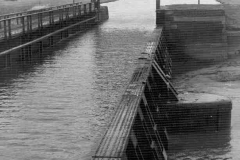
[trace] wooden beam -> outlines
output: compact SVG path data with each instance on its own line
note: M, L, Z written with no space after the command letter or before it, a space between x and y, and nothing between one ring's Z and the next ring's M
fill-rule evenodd
M156 0L156 10L159 10L160 8L160 0Z

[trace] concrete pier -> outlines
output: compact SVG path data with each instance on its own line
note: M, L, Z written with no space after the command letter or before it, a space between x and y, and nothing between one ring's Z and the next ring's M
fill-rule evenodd
M228 46L227 40L226 21L224 7L221 5L209 5L197 4L195 5L185 4L183 5L172 5L161 7L161 10L157 10L157 24L165 27L166 32L168 41L171 45L181 48L181 52L198 59L210 60L214 59L218 60L226 57L228 50L227 46Z
M231 126L231 116L232 104L230 99L226 97L217 95L202 93L186 93L179 96L180 101L174 104L167 104L168 111L169 123L168 131L173 133L186 132L207 132L212 131L229 130Z

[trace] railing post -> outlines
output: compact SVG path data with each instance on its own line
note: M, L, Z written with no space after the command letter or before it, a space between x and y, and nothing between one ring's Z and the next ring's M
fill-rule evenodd
M39 57L43 56L42 55L43 49L43 42L41 40L39 43Z
M92 13L92 3L89 3L89 13Z
M42 30L43 24L43 17L41 12L40 15L40 24Z
M28 48L28 60L31 60L32 56L32 45L29 45Z
M53 36L50 36L49 39L49 45L50 47L53 46Z
M62 27L62 23L63 19L62 14L63 16L63 9L60 9L58 10L59 14L59 19L60 27Z
M86 10L86 4L84 4L84 14L85 16L87 11Z
M7 39L8 38L7 33L7 23L5 19L4 22L4 38Z
M51 19L52 23L51 21L52 25L54 25L54 11L51 11Z
M27 20L27 33L29 33L30 27L30 21L29 23L30 19L29 21L29 16L26 16Z
M160 0L156 0L156 10L159 10L160 8Z
M21 18L22 28L23 34L25 34L25 20L23 15Z
M17 19L16 17L17 25L19 24L19 17L18 19L19 15L18 13L17 15Z
M66 8L66 20L69 20L69 8L70 7Z
M2 28L2 21L1 20L2 20L0 16L0 28L1 30Z
M73 6L73 18L77 17L76 16L76 6Z
M39 31L41 27L40 20L40 13L38 13L38 29Z
M101 20L100 19L99 10L100 12L100 0L97 0L96 4L97 6L96 5L97 9L97 14L96 12L97 16L97 21Z
M30 15L29 18L29 27L31 33L32 31L32 15Z
M81 15L81 9L82 5L79 5L78 10L79 14L79 18Z
M51 12L48 12L49 24L51 27L52 23L51 16Z
M11 19L8 19L8 30L9 40L12 36L11 29Z

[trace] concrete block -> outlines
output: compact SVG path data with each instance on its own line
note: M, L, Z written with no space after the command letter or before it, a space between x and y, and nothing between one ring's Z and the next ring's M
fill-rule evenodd
M174 104L167 104L169 121L168 132L193 132L198 131L202 132L211 131L217 131L225 129L229 129L231 126L231 117L232 103L230 99L226 97L211 94L193 93L179 95L181 100Z
M100 7L99 16L99 21L100 23L107 20L108 19L109 19L108 7L106 6L102 6Z

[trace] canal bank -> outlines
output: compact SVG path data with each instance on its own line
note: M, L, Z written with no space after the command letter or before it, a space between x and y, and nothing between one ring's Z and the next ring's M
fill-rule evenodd
M213 94L228 97L232 100L232 119L231 130L227 130L213 133L202 133L180 134L172 135L170 143L170 148L172 148L169 153L169 159L173 160L177 159L181 160L186 159L210 159L239 159L239 147L238 143L239 139L239 113L240 111L238 105L240 101L239 96L240 89L239 88L239 63L240 59L238 50L239 46L239 35L236 29L238 19L236 19L236 23L229 23L228 19L226 24L235 26L235 32L231 27L227 27L227 34L232 33L232 34L228 36L228 46L226 48L225 52L220 51L226 56L218 57L208 53L214 52L214 50L204 51L201 54L209 56L210 61L206 58L201 57L199 53L192 51L193 56L190 54L176 58L181 58L181 62L175 59L174 71L175 75L173 81L176 88L181 95L185 98L189 95L197 93L198 94ZM227 16L234 18L234 15L239 15L239 9L238 11L236 1L225 1L220 0L220 2L226 4L226 8L225 9ZM234 10L226 10L231 8L231 4ZM194 56L195 54L199 56Z
M232 122L230 130L213 133L205 133L183 134L179 134L172 137L173 143L169 144L173 149L170 154L170 159L182 159L186 158L193 159L212 159L216 158L221 159L238 159L239 145L238 146L239 136L239 109L238 105L240 101L239 94L240 91L239 86L239 65L240 57L237 55L233 57L228 59L224 59L224 61L207 64L198 60L195 64L191 62L193 59L186 60L184 64L183 63L179 66L179 70L184 71L172 80L175 86L180 94L185 95L195 93L209 94L213 94L228 97L232 100L232 116L231 120ZM188 69L193 66L195 68L191 70ZM189 141L184 141L184 139L189 139ZM194 66L198 63L199 67Z

